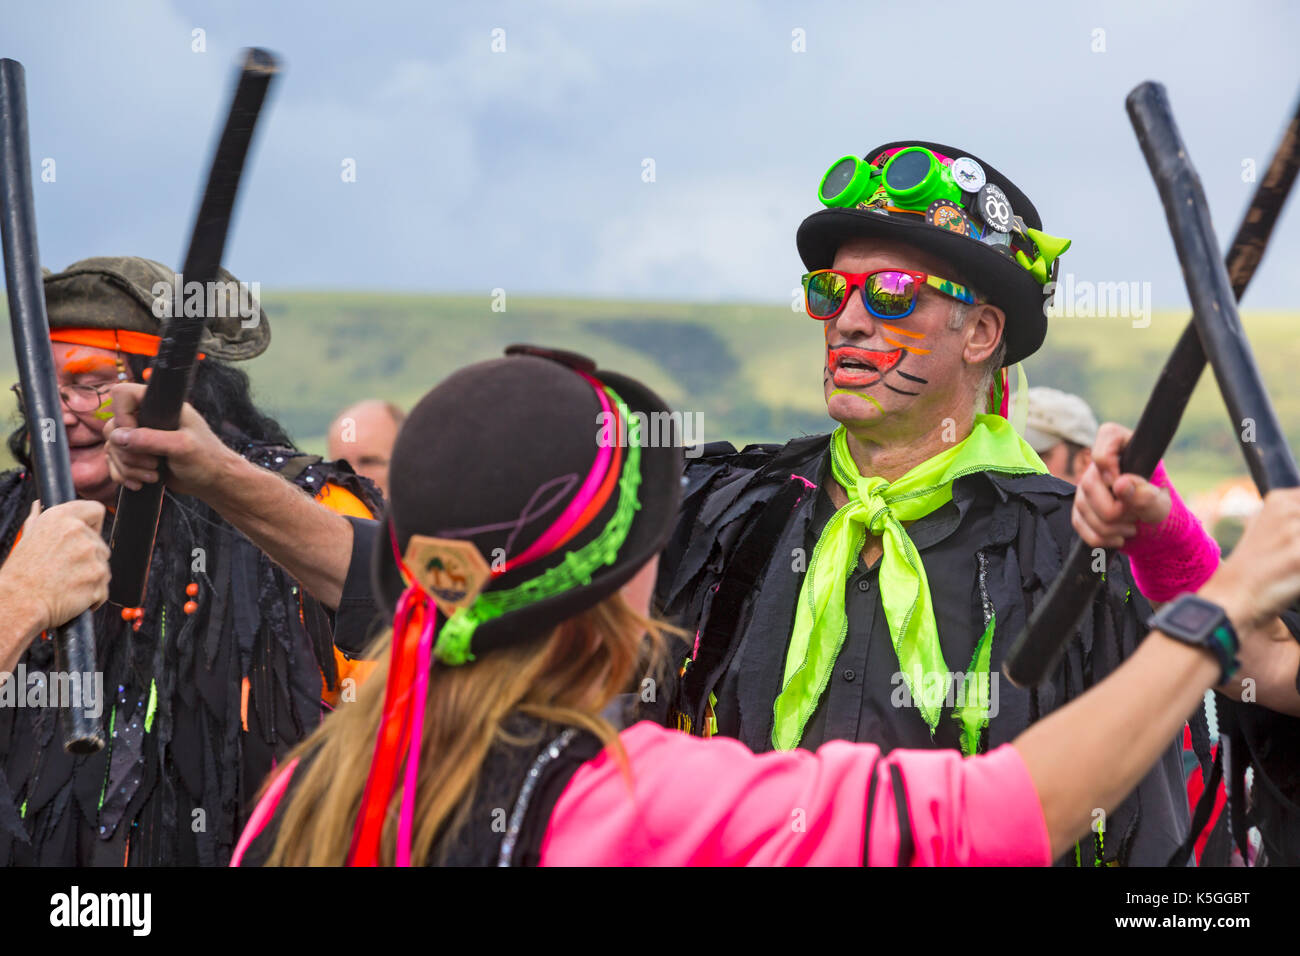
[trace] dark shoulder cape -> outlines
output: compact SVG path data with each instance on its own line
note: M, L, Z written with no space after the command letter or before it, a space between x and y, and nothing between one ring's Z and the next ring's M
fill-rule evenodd
M106 605L95 612L98 664L103 686L103 719L109 743L99 754L77 758L62 751L59 712L53 707L15 706L0 709L0 865L225 865L242 827L250 799L276 761L320 722L322 687L336 683L330 615L289 576L197 498L166 495L139 628L123 618L121 608ZM226 435L227 443L253 462L281 473L312 494L327 482L342 485L378 511L380 496L351 470L296 451ZM31 479L20 471L0 476L0 556L7 556L34 494ZM54 668L52 643L39 637L20 660L27 686L14 688L29 701L37 701L34 676ZM183 611L191 581L199 586L194 614Z
M698 638L698 648L680 684L673 724L695 733L707 732L710 696L728 671L739 673L739 699L717 707L718 733L736 736L756 751L770 749L771 705L778 693L802 574L789 574L790 549L813 546L813 511L825 473L829 435L800 438L785 445L753 445L738 452L726 442L707 445L699 458L688 462L681 517L661 562L656 596L662 612ZM998 676L1007 648L1059 571L1073 536L1070 517L1074 487L1049 475L1016 476L978 472L954 483L954 501L968 499L990 513L978 540L971 540L970 626L979 634L989 613L997 614L990 673ZM1010 741L1034 720L1078 695L1116 668L1146 633L1150 606L1133 584L1126 557L1116 555L1106 569L1105 584L1085 614L1054 677L1038 687L1025 691L1000 681L1000 710L985 729L980 750L989 750ZM1163 863L1186 834L1189 822L1179 749L1172 743L1168 753L1128 800L1110 816L1105 832L1080 852L1080 862Z

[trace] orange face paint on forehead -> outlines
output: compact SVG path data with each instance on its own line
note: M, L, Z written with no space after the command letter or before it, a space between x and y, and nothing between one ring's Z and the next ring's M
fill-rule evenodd
M117 364L114 358L109 356L91 355L75 358L69 352L60 369L68 376L72 376L105 370L110 370L116 373Z

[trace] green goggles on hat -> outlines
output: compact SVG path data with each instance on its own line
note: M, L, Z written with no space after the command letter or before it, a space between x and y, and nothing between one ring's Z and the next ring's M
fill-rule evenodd
M827 206L851 208L861 203L898 206L906 209L923 211L936 200L961 201L962 189L955 180L948 165L941 162L931 150L923 147L911 147L897 151L879 168L855 156L847 156L836 161L823 178L819 187L819 199Z
M884 215L920 215L931 225L971 237L1013 258L1042 285L1055 278L1059 256L1069 248L1071 241L1028 227L1012 208L1006 194L996 185L987 181L981 165L971 157L949 158L922 146L909 146L892 151L879 166L853 155L838 158L823 176L818 189L818 198L827 207L873 209Z

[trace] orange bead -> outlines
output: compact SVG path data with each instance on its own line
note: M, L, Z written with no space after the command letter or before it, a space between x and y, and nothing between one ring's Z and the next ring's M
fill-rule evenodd
M138 622L143 618L144 612L142 607L138 607L133 609L132 614L134 620Z
M149 367L144 370L143 375L143 381L147 383L150 381L153 369Z
M134 615L134 609L124 607L121 612L121 616L123 620L132 620Z
M136 619L132 624L133 630L137 631L141 628L142 622L140 619Z
M186 602L183 607L184 613L188 615L192 614L198 609L198 603L192 600Z
M198 586L196 582L190 582L186 588L186 594L191 597L197 596L198 591Z

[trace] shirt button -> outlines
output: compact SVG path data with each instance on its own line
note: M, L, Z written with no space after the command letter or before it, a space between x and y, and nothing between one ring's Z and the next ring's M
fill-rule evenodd
M852 669L846 669L843 673L843 677L847 682L851 682L855 680L856 676L856 672Z
M858 589L863 592L869 591L871 586L869 580L863 579L858 582Z

